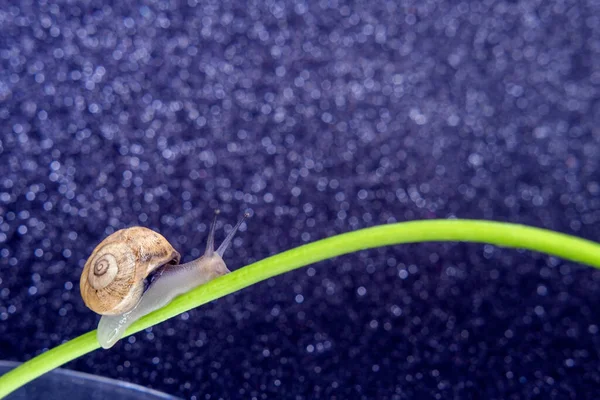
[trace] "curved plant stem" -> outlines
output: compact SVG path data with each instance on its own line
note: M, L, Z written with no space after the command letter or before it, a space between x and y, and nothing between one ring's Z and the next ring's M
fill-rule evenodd
M515 224L485 221L452 219L454 220L431 220L407 222L378 226L338 235L295 248L270 257L252 264L221 277L176 298L168 305L144 317L132 325L126 332L127 336L157 324L184 312L274 276L326 259L360 250L390 245L431 241L458 241L488 243L505 247L519 248L542 252L600 268L600 244L579 238L547 230ZM0 377L0 398L8 394L46 372L100 347L96 339L96 331L92 331L67 342L36 357Z

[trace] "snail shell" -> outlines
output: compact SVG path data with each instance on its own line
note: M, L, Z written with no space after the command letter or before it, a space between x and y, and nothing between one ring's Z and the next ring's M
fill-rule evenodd
M141 298L145 286L144 282L148 275L165 264L179 265L180 255L163 236L147 228L141 227L131 227L113 233L101 242L94 250L84 266L80 282L81 295L87 307L99 314L106 315L115 315L124 313L134 308Z

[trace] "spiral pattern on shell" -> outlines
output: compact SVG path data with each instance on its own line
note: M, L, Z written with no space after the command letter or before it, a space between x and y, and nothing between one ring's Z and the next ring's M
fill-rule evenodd
M88 279L91 286L95 289L101 289L106 287L113 281L119 270L117 260L113 254L107 253L102 256L94 262L94 267L90 270L89 274L94 276L89 276Z
M80 286L81 294L86 305L95 312L104 315L112 315L119 314L129 311L137 304L144 290L144 279L154 270L165 264L179 264L180 256L163 236L149 229L141 227L132 227L115 232L102 241L94 250L86 263L81 277Z

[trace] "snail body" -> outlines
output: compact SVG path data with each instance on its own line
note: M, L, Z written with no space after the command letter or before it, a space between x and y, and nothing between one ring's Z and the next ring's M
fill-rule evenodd
M173 298L207 282L230 272L222 257L238 229L248 214L244 214L217 250L214 250L214 237L216 225L216 215L211 225L205 253L200 258L184 264L179 264L180 255L163 236L149 229L141 227L133 227L120 230L107 237L94 250L84 266L80 282L80 290L86 306L102 316L98 326L97 338L102 348L110 348L122 337L126 329L134 322L145 315L169 303Z

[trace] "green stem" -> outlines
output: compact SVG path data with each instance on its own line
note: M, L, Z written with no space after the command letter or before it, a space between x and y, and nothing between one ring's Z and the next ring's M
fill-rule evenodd
M168 305L140 319L127 330L126 336L140 331L194 308L259 282L286 272L323 260L360 250L390 245L431 241L458 241L488 243L505 247L519 248L542 252L600 268L600 244L583 239L547 230L515 224L485 221L452 219L417 221L378 226L338 235L295 248L254 263L210 282L176 298ZM0 377L0 399L30 381L43 374L76 358L99 348L95 330L67 342L32 359Z

